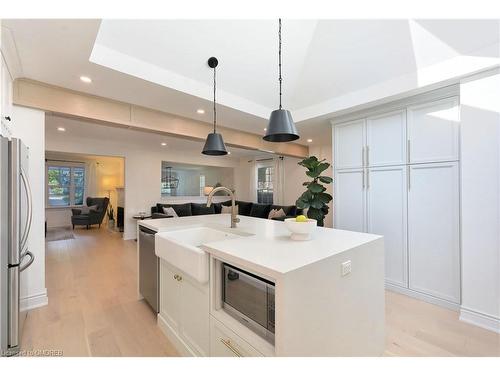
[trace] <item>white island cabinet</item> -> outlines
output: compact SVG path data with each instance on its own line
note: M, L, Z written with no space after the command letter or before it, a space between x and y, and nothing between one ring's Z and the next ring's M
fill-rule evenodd
M198 283L190 277L163 260L160 260L160 309L158 321L163 330L178 349L182 353L186 355L199 356L208 356L209 352L209 295L208 284L203 285Z
M237 228L229 229L229 214L212 215L149 220L141 221L142 225L158 232L155 236L155 252L160 258L160 310L157 323L181 354L199 356L378 356L383 353L385 336L384 251L383 236L317 227L310 241L292 241L283 222L242 216ZM274 285L274 338L270 339L230 313L223 305L223 264L257 277ZM197 261L196 268L188 264ZM210 260L205 262L203 254ZM246 299L243 290L241 298Z

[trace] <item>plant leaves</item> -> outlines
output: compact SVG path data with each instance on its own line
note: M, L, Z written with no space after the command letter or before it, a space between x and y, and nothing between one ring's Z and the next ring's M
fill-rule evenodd
M324 204L317 196L311 201L310 202L310 206L316 209L321 209L324 205Z
M325 176L319 176L319 180L323 183L324 183L328 184L333 182L333 179L331 177Z
M315 168L320 163L316 157L315 156L311 156L311 157L304 159L298 163L300 165L305 167L306 168L311 170Z
M303 184L303 186L307 186L312 182L303 182L302 186Z
M326 190L326 188L319 184L315 182L312 182L307 186L308 190L312 193L320 193Z
M323 212L319 209L311 207L310 207L307 212L307 216L312 219L319 220L317 221L322 221L324 217L324 216Z
M298 199L296 202L296 207L299 209L305 209L310 207L309 203L305 201Z
M322 172L329 168L330 164L328 163L320 163L312 169L305 173L310 177L315 178L321 175Z
M318 194L317 197L322 203L326 204L330 202L333 198L330 194L322 192Z
M309 202L313 197L312 193L308 190L307 190L297 199L299 200L306 201L304 202Z

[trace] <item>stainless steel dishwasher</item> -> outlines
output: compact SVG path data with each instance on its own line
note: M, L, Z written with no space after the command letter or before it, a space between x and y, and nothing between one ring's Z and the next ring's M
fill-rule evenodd
M155 239L154 237L157 232L139 225L139 291L155 312L159 313L159 259L155 253Z

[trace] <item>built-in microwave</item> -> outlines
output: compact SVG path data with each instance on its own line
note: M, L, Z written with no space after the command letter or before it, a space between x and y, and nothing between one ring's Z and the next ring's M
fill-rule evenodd
M258 276L225 263L223 263L222 272L222 306L225 311L253 331L270 342L274 344L275 320L275 284Z

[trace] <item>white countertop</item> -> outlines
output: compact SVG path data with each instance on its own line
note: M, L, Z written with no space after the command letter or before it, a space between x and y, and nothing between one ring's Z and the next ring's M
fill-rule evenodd
M137 224L159 232L163 232L190 227L205 226L237 234L245 234L240 237L207 243L202 246L204 250L220 259L263 274L276 279L285 274L309 264L314 263L383 237L371 234L317 227L310 241L294 241L290 239L290 233L283 222L238 215L240 222L235 230L230 228L230 214L216 214L173 218L143 220Z

